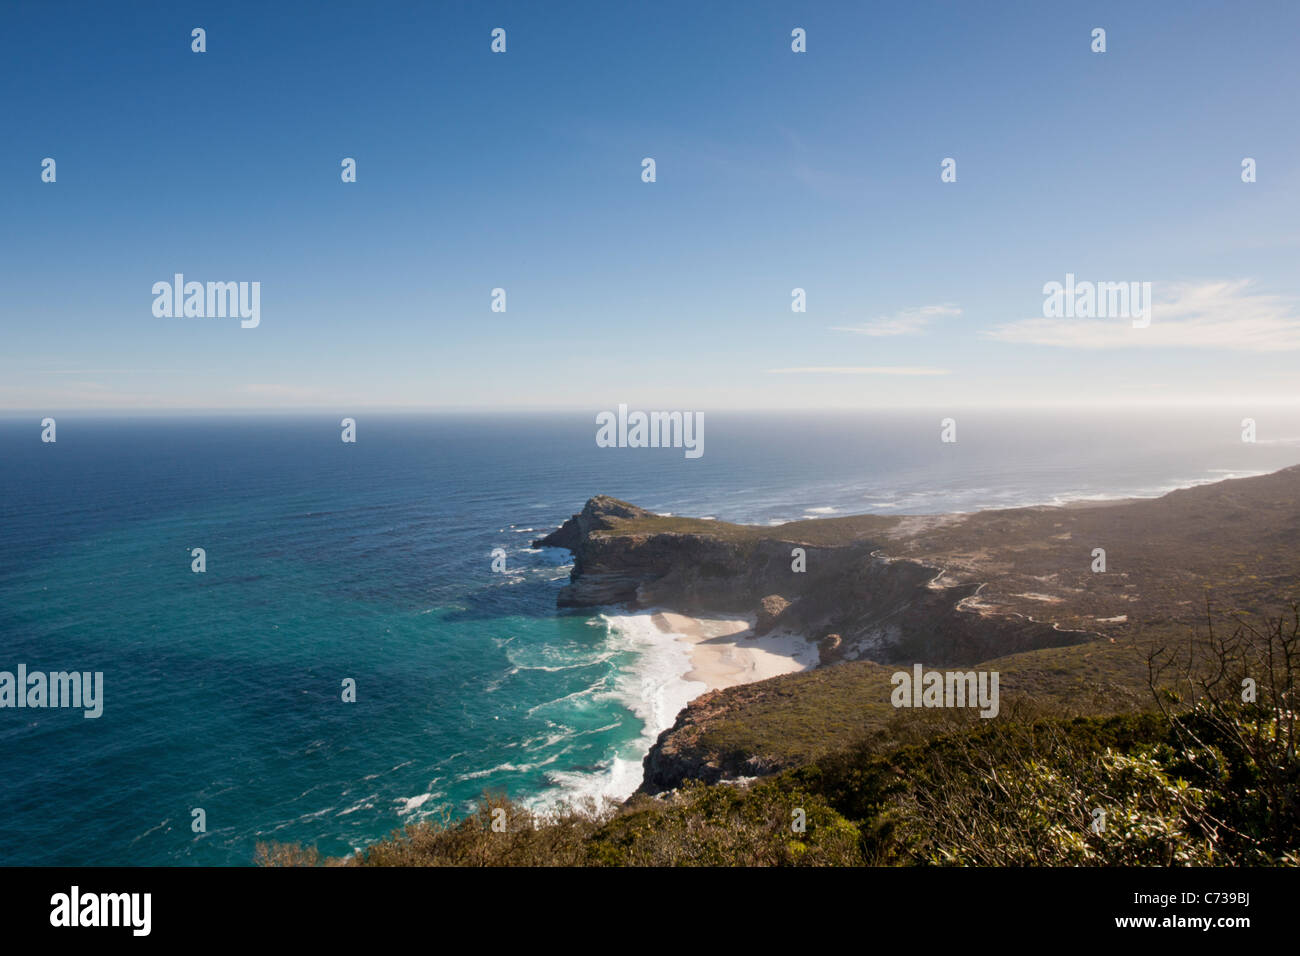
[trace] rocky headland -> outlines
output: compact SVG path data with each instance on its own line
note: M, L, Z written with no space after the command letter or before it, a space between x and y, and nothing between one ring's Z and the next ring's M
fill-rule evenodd
M597 496L536 546L569 548L575 558L571 580L558 597L560 607L662 608L693 615L753 615L756 633L790 630L818 643L822 667L817 672L790 675L704 694L685 708L647 756L644 792L662 792L691 777L711 781L778 770L816 750L817 736L838 725L834 714L800 722L808 739L771 742L768 732L800 707L883 697L889 670L919 662L937 668L1000 661L1013 694L1018 685L1066 701L1087 692L1094 707L1110 681L1118 708L1131 692L1131 660L1116 655L1137 637L1177 633L1204 618L1207 596L1246 612L1268 611L1293 589L1300 566L1300 470L1299 465L1266 476L1217 482L1144 499L934 516L857 516L808 520L767 527L658 515L609 496Z

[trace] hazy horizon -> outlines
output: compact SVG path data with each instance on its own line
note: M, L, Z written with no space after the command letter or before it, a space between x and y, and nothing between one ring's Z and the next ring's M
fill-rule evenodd
M156 417L225 416L233 418L267 416L327 416L359 411L367 414L403 416L458 414L476 415L585 414L604 411L593 404L549 405L378 405L333 403L326 405L278 406L214 406L30 407L0 408L0 420L24 420L33 415L76 415L82 417ZM790 405L723 406L707 405L690 410L713 414L868 415L874 412L941 412L945 411L1039 413L1079 411L1134 412L1208 409L1234 413L1259 408L1290 408L1300 405L1300 397L1289 399L1217 399L1133 402L1115 401L1057 401L1028 403L961 401L938 403L804 406ZM635 410L683 411L682 403L622 403Z

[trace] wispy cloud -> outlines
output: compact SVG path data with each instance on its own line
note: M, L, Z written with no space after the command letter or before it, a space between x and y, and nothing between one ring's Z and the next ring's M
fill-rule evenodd
M948 375L950 370L940 368L909 366L820 366L818 367L799 367L768 369L767 373L780 374L823 374L846 375L882 375L915 376Z
M1104 349L1138 347L1223 349L1242 351L1300 350L1300 311L1294 299L1251 291L1254 279L1159 284L1152 286L1155 294L1149 327L1134 328L1130 319L1068 318L1033 318L1001 325L982 333L1004 342L1084 349Z
M836 331L851 332L875 337L914 334L920 332L936 318L961 315L962 309L949 304L941 304L908 309L854 326L832 327Z

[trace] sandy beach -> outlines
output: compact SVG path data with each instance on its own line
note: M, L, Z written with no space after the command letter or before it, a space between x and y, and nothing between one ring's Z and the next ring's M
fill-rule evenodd
M703 683L709 691L803 670L816 665L817 647L796 635L769 634L757 638L752 636L752 621L744 619L700 619L672 612L655 612L651 618L662 633L675 636L678 641L688 646L692 669L684 675L684 680Z
M669 611L609 611L602 615L610 628L611 647L636 655L615 681L615 692L643 722L644 732L634 744L615 756L609 768L594 774L557 772L550 774L567 797L575 794L622 800L631 795L643 781L643 759L661 734L672 727L681 711L694 699L707 692L816 667L819 648L796 634L771 634L753 638L754 617L726 616L698 618Z

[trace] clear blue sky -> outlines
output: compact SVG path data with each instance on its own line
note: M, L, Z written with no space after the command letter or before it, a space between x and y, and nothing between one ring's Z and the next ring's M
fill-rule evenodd
M1300 398L1300 289L1298 4L1288 2L1040 3L353 3L9 2L0 11L0 245L0 409L33 409L481 406L735 408L1094 401L1282 401ZM1097 318L1044 322L1042 286L1070 272L1090 281L1152 281L1157 302L1149 330ZM179 272L194 280L261 282L261 326L250 330L229 319L155 318L151 286ZM358 183L340 182L341 158L357 159ZM806 28L808 53L791 53L791 28ZM791 288L807 289L808 312L791 313ZM191 53L191 28L206 28L208 52ZM492 28L507 29L507 53L490 53ZM942 158L957 159L957 183L940 183ZM507 289L508 312L489 311L492 288ZM1107 53L1090 52L1092 28L1107 29ZM1256 158L1258 182L1241 182L1241 160ZM657 183L641 182L641 159L656 159ZM57 183L41 182L43 158L57 160Z

